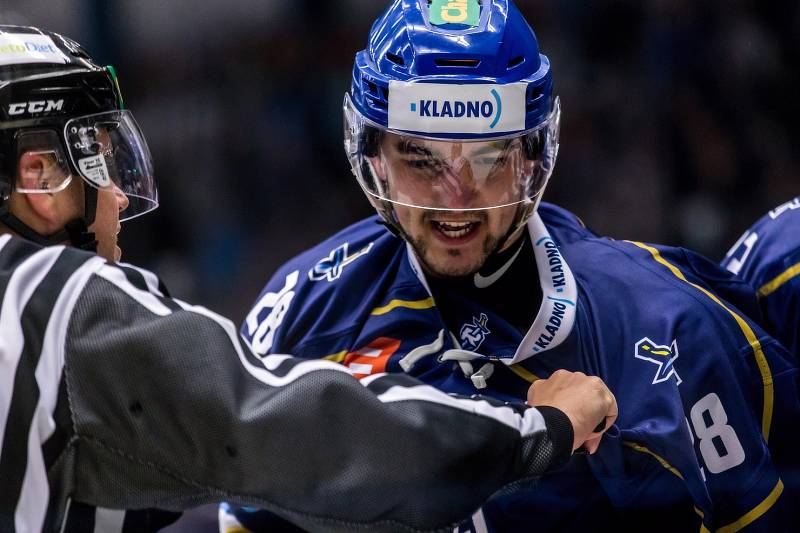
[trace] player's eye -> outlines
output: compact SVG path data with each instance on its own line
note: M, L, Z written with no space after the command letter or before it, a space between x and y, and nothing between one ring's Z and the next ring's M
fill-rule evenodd
M442 161L439 160L426 158L422 159L409 158L405 160L405 164L410 168L417 171L422 171L427 174L438 174L444 169L445 165Z

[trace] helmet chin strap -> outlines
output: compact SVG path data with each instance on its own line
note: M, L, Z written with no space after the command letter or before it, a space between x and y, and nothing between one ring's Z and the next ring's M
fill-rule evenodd
M37 232L16 216L9 211L7 201L0 205L0 221L13 231L23 238L44 246L56 245L68 241L72 247L96 253L98 243L93 232L89 231L88 227L94 222L96 214L98 190L93 187L84 185L84 210L85 216L77 218L67 223L63 229L51 235L43 235Z

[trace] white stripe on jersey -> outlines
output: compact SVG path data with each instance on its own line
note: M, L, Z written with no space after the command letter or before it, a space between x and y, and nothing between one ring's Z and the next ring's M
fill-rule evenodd
M444 405L491 418L508 426L526 436L546 430L546 426L542 415L535 409L528 409L522 416L510 407L496 407L485 401L452 397L430 386L423 385L414 387L394 386L376 398L385 403L413 400L422 400ZM243 352L237 329L231 321L202 306L191 305L178 299L173 299L183 310L204 316L216 322L228 336L244 368L255 378L269 386L279 387L284 386L311 372L322 370L330 370L351 374L351 370L333 361L319 360L304 360L296 365L283 377L274 374L268 370L273 370L289 357L282 354L274 354L259 358L264 366L258 366L250 362ZM110 281L138 302L155 314L162 316L170 315L172 311L161 303L155 296L132 285L121 270L111 265L105 265L98 274L102 277ZM377 374L360 381L365 385L386 374Z
M134 265L128 263L118 262L119 265L138 272L142 275L149 290L154 294L161 297L165 296L160 290L158 277L154 273Z
M472 527L474 533L488 533L488 528L481 508L471 517ZM461 526L457 526L453 529L453 533L459 533Z
M385 403L410 400L417 400L428 401L456 408L476 414L492 418L520 432L523 437L528 436L546 429L546 424L540 412L535 409L527 409L522 416L510 407L497 407L484 400L479 400L455 397L444 393L428 385L420 385L415 387L394 386L378 396L379 400ZM378 378L387 374L377 374Z
M24 338L20 317L25 306L38 285L44 278L58 258L64 247L56 246L40 250L21 263L14 271L9 280L0 310L0 379L0 436L4 435L14 387L14 379L23 348Z
M452 397L426 384L413 387L395 386L376 397L383 403L411 400L423 400L460 409L494 419L520 432L523 437L546 430L546 424L541 414L535 409L527 409L523 415L518 414L515 410L509 407L496 407L485 401ZM265 368L260 368L250 363L244 355L241 346L237 341L238 335L232 322L201 306L193 306L177 299L175 300L183 309L209 317L220 325L229 336L243 365L249 373L264 383L273 386L282 386L308 373L324 369L350 373L350 369L332 361L314 360L306 360L296 365L283 378L273 375ZM289 357L278 353L260 358L268 369L278 368L273 359L283 362ZM387 374L377 374L361 380L362 385L366 386L372 381Z
M24 347L24 336L20 319L22 312L35 290L50 270L63 250L63 245L43 249L30 256L17 267L12 274L7 285L0 312L0 329L3 333L0 339L0 355L5 356L0 361L0 413L5 414L0 420L0 435L5 435L7 420L9 414L17 369ZM47 479L41 451L42 441L37 441L32 437L39 431L38 423L34 419L28 437L26 479L33 468L37 472L32 479L33 488L28 488L37 492L38 501L20 501L16 507L14 519L17 532L39 531L43 525L46 508L40 501L47 502L49 493ZM45 428L52 430L54 423L50 420L44 423Z
M171 310L160 301L154 294L140 289L131 284L126 277L123 271L112 265L106 264L96 274L112 283L128 295L154 314L161 316L166 316L171 314Z
M125 511L119 510L108 509L97 507L95 514L95 525L93 533L122 533L125 517Z
M49 357L41 357L36 370L36 379L40 389L40 402L42 406L49 414L55 410L57 399L58 387L47 386L54 383L59 384L65 360L65 349L67 332L69 321L78 299L92 275L107 262L101 257L93 257L76 270L65 284L54 306L43 341L42 354Z
M284 377L275 376L265 368L258 367L249 362L243 353L236 327L231 321L201 306L194 306L182 301L174 299L184 310L204 316L216 322L225 332L231 340L231 345L236 351L242 364L249 373L264 383L271 386L283 386L295 380L308 372L324 369L350 373L348 369L334 362L319 360L312 360L306 361L296 366ZM170 309L160 302L157 297L132 285L125 276L123 271L111 265L104 265L96 274L112 283L151 312L160 316L166 316L172 313ZM264 364L270 368L277 368L278 364L288 357L284 355L263 357ZM272 359L278 359L277 365Z
M25 531L21 524L31 528L31 531L39 531L43 525L49 494L47 475L41 450L42 444L51 436L55 429L55 422L52 416L56 406L59 386L64 365L65 356L64 352L69 321L76 303L91 275L104 264L105 260L99 257L94 257L85 263L72 274L62 289L54 306L43 338L42 351L35 373L36 380L40 393L39 400L32 419L28 440L28 461L15 517L17 532Z
M295 366L283 377L276 376L267 370L267 368L274 369L278 367L280 363L292 357L287 355L277 354L260 357L256 356L262 361L266 368L259 367L248 361L243 352L236 327L231 321L201 306L194 306L180 300L174 299L184 310L205 316L213 320L223 329L230 339L244 368L254 377L265 384L276 387L283 386L310 372L321 370L331 370L350 374L349 369L335 362L322 360L305 360Z

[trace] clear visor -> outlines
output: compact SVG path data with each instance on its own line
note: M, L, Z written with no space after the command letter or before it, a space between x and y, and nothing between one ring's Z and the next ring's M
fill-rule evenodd
M23 193L52 193L62 191L71 183L72 179L69 164L56 132L51 130L29 131L19 134L16 138L16 152L17 169L15 191Z
M128 220L148 212L158 207L158 193L154 177L152 159L144 137L132 114L126 110L95 114L70 120L65 127L65 140L73 166L87 183L101 191L121 192L127 197L128 205L120 214L120 221Z
M534 201L544 188L552 171L557 153L560 110L558 99L548 120L536 129L509 137L487 140L448 140L425 138L392 131L368 121L355 109L348 95L345 95L344 109L345 121L345 148L358 181L367 194L377 199L415 208L464 211L490 209Z

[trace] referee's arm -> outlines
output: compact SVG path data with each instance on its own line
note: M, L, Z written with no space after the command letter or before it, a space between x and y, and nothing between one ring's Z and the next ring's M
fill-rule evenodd
M111 508L181 509L222 500L269 509L312 530L400 530L441 528L469 514L496 490L513 481L540 474L554 462L569 456L572 446L571 426L553 429L566 418L560 411L495 407L486 402L452 398L401 375L356 381L338 364L273 356L260 361L239 343L234 324L210 312L163 296L154 275L129 267L108 265L100 258L62 247L40 248L15 238L11 243L0 237L0 300L2 304L0 351L0 433L3 437L0 465L0 531L56 528L70 500Z
M122 268L106 266L89 281L73 314L67 339L67 385L76 431L76 472L85 472L74 489L76 499L108 507L180 509L206 501L229 500L264 507L314 528L327 527L349 529L362 525L374 529L381 521L389 531L404 526L427 529L444 526L469 514L500 487L521 477L543 473L556 455L569 455L571 441L557 449L548 435L543 417L533 409L521 414L508 407L496 408L484 402L454 399L402 376L387 376L362 385L336 364L274 356L262 362L240 344L234 324L204 309L192 307L136 287Z

